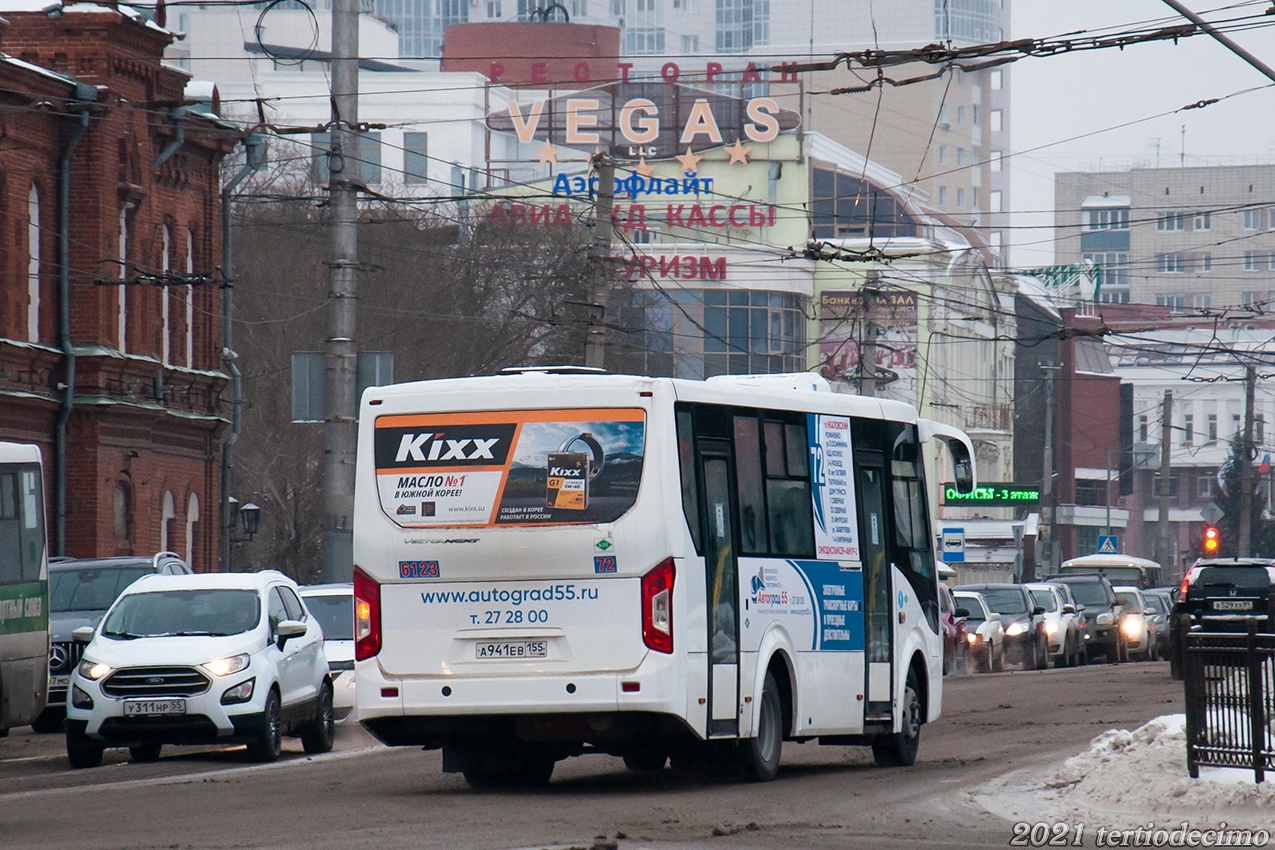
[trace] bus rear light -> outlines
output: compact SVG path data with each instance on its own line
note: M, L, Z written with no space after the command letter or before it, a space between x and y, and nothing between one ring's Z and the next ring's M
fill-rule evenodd
M380 586L360 569L354 567L353 584L355 608L355 660L365 660L378 654L381 648L381 619Z
M673 650L672 617L672 593L675 575L674 560L670 557L663 561L641 578L642 618L642 632L644 644L651 649L661 652L671 654Z

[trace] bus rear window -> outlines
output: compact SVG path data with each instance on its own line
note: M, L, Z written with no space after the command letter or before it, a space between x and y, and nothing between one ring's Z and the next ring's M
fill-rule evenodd
M402 527L507 526L612 522L625 513L636 501L644 457L645 417L641 409L573 409L381 416L376 419L374 445L378 492L383 511Z

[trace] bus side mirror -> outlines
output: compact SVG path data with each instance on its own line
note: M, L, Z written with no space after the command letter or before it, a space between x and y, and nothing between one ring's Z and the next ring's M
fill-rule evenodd
M966 444L958 440L953 439L946 441L952 456L955 485L959 493L964 494L972 493L974 489L974 468L972 458Z

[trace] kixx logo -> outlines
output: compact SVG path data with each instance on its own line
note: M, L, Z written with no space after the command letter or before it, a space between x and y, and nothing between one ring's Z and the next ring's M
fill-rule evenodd
M491 450L500 438L480 439L443 439L443 433L402 434L394 462L400 463L409 459L419 461L477 460L486 459L495 460Z

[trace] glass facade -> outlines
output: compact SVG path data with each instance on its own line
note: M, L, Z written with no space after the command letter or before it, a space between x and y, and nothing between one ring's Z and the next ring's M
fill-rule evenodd
M917 236L917 224L893 195L856 176L816 167L813 171L812 202L812 221L816 239L846 238L870 235L876 237ZM945 204L945 197L940 197L940 205Z
M624 370L646 375L698 379L724 374L769 374L805 371L807 297L788 293L748 290L701 290L672 288L661 291L635 290L625 293L620 310L622 328L630 329L608 340Z
M935 36L937 40L969 44L977 44L994 42L1002 40L998 0L935 0Z
M715 41L716 51L724 53L743 53L758 45L768 44L769 38L769 0L716 0L715 18L716 32Z
M398 26L400 55L406 58L436 58L440 56L445 26L457 23L467 23L469 19L469 0L373 0L375 13L394 22Z

